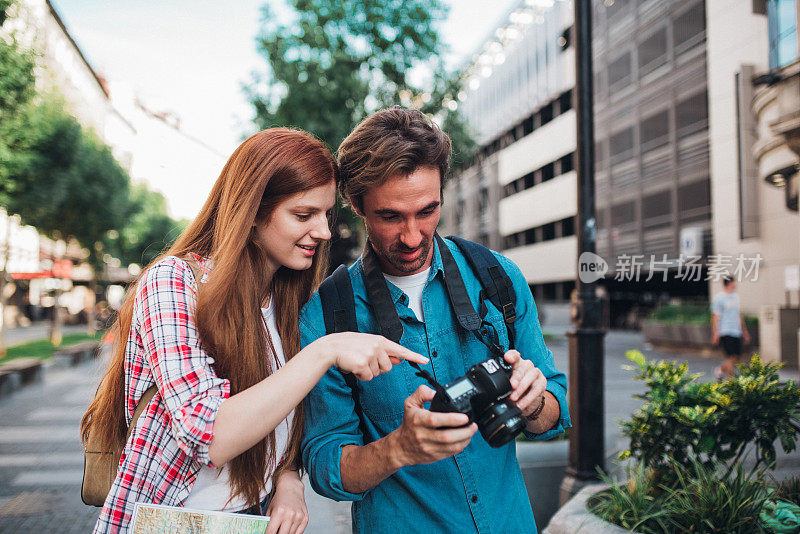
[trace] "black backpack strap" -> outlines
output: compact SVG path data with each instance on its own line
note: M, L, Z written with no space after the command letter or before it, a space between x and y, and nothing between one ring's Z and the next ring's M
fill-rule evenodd
M464 256L480 282L482 289L479 296L480 300L481 316L485 316L486 312L485 301L486 297L501 312L507 329L510 348L514 347L515 343L516 295L510 278L491 251L482 245L454 236L446 237L455 243Z
M327 334L350 331L357 332L358 330L355 312L354 294L348 270L345 265L340 265L333 274L324 280L320 286L319 290L323 311L323 317Z
M340 265L333 274L324 280L318 289L321 301L325 326L327 334L351 331L358 332L353 288L348 270L345 265ZM366 436L364 421L359 399L359 390L357 386L357 380L352 373L342 372L346 385L351 389L356 413L359 418L359 425L364 436Z

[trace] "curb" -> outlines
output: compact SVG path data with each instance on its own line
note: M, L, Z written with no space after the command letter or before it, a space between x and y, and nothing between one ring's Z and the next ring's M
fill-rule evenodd
M596 493L608 487L604 484L592 484L582 489L557 512L543 531L543 534L571 534L575 533L584 534L631 534L632 532L603 520L588 510L587 501Z

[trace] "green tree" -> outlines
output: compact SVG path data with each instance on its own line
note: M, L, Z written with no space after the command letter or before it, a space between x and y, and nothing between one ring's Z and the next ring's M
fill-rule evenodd
M267 74L257 77L248 89L256 112L255 122L258 127L293 126L312 132L334 150L359 121L374 110L399 104L416 107L429 114L439 116L444 129L453 137L456 162L469 160L473 146L465 126L454 110L444 107L458 92L456 79L446 73L440 57L443 47L438 35L438 24L445 19L448 8L439 0L291 0L291 20L282 20L268 5L264 6L261 32L258 39L260 52L268 62ZM337 219L350 228L350 238L342 239L342 228L335 228L332 251L332 266L350 261L352 247L356 242L356 220L347 210L337 209ZM415 86L411 80L412 69L424 69L431 73L433 78L426 88Z
M46 96L37 104L28 103L18 122L18 127L8 131L9 146L13 155L4 166L4 178L0 183L0 195L8 212L19 216L23 224L34 225L41 234L69 242L73 239L90 251L90 262L96 269L102 265L102 242L108 232L121 228L129 211L129 178L127 172L117 163L110 149L92 131L83 129L74 117L65 111L63 101L53 96ZM56 307L51 334L52 341L57 342L60 337L60 318Z
M19 166L20 162L14 144L17 133L23 131L25 113L35 92L34 63L32 54L21 49L12 33L0 37L0 205L7 206L9 198L9 191L14 189L10 178L14 168ZM8 279L7 263L11 224L8 222L3 249L0 253L0 314L5 310L6 301L5 294L5 285ZM0 0L0 26L4 23L13 2L9 0ZM0 357L5 356L5 322L0 320Z
M0 196L9 212L20 216L23 223L35 226L42 233L53 235L61 232L60 222L56 216L59 207L65 203L72 183L83 135L81 127L75 119L62 111L62 104L54 99L46 99L40 104L27 106L18 123L18 127L8 132L9 145L13 154L5 168L4 178L0 185Z
M131 188L129 212L125 223L120 230L111 232L104 241L105 250L126 264L134 263L142 265L148 264L156 258L158 254L168 247L185 227L187 223L183 221L176 221L168 215L166 201L162 194L149 190L145 184L138 184Z

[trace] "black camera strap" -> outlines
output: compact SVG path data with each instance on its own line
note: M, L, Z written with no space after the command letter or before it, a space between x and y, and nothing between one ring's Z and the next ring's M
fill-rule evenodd
M477 244L456 237L448 236L460 249L478 278L482 287L479 298L480 315L474 308L470 300L461 274L452 253L437 232L434 237L439 248L443 264L445 285L452 309L460 326L472 334L487 347L494 356L502 359L505 349L498 344L497 333L485 319L488 310L485 304L486 297L502 312L508 331L511 349L514 342L513 322L515 317L513 288L509 278L489 249ZM388 339L400 343L404 329L376 255L368 241L362 256L362 265L367 296L381 334ZM342 265L320 285L319 291L322 302L324 320L327 333L358 330L355 314L355 305L350 277L346 267ZM442 387L429 372L413 362L409 362L419 376L426 380L438 392ZM353 375L345 373L345 379L353 391L357 391Z
M397 311L385 278L371 244L367 242L362 259L362 264L364 271L364 281L368 299L371 305L381 333L386 338L399 343L404 331L404 327ZM423 369L417 364L411 361L407 362L418 372L414 374L426 380L437 392L444 389L428 371Z

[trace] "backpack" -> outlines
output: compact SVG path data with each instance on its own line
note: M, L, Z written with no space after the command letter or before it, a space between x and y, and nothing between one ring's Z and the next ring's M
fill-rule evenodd
M488 299L502 314L508 335L509 349L514 347L515 340L516 298L511 279L490 250L482 245L454 236L446 237L456 244L480 282L481 288L479 295L479 316L475 311L465 292L461 294L454 292L448 283L448 295L459 323L467 330L475 332L480 329L483 319L489 311L484 300ZM358 330L353 289L348 269L345 265L340 265L333 274L323 281L319 289L326 334ZM461 277L451 253L437 233L436 237L445 265L445 278ZM343 373L344 380L351 390L363 432L363 419L358 398L357 379L350 373ZM402 333L402 324L399 330L386 331L382 328L382 334L398 343Z
M122 450L116 451L103 450L100 444L100 437L97 429L93 426L90 430L87 441L85 445L84 472L81 489L81 498L85 505L102 507L116 477ZM137 404L126 434L127 441L138 419L158 390L155 384L145 391ZM191 268L199 287L202 272L196 261L191 258L184 258Z

